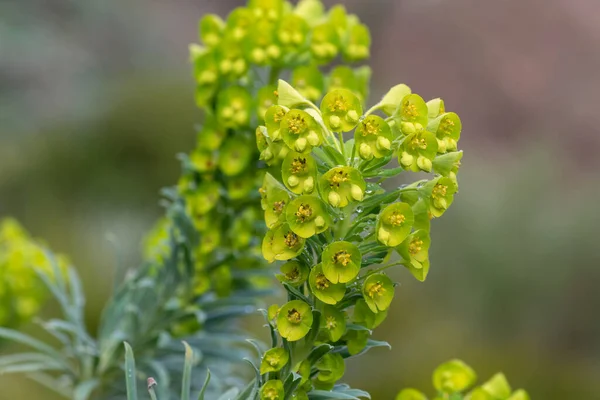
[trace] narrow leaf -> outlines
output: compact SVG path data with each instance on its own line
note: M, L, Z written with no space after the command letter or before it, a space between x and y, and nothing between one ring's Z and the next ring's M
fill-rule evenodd
M138 400L137 392L136 377L136 372L135 361L133 351L130 345L126 342L124 342L125 350L125 370L126 380L127 396L127 400Z

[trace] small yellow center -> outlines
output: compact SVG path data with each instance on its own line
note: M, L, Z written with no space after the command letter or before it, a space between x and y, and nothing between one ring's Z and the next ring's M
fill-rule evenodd
M286 114L284 110L282 108L273 115L273 120L275 123L279 123L284 117Z
M333 259L334 263L343 265L344 267L348 265L349 262L350 264L351 259L351 255L346 251L343 250L338 252L333 256Z
M324 290L330 287L330 281L327 279L323 273L319 273L316 278L315 283L316 281L316 286L318 290Z
M284 241L287 247L292 248L298 244L299 240L298 241L298 236L294 233L290 231L288 233L284 235Z
M296 116L291 117L288 122L288 126L289 130L293 132L295 134L299 134L303 131L304 131L306 127L306 123L303 117L299 115L294 115Z
M300 275L298 268L295 268L285 274L286 278L291 281L294 281L298 279Z
M326 327L331 330L336 328L337 327L337 323L334 317L332 316L328 316L326 319Z
M341 170L336 173L330 178L330 186L339 188L342 183L348 180L348 174Z
M285 205L285 201L281 200L283 201L278 201L274 203L273 210L276 214L281 214L281 213L283 210Z
M362 123L363 126L362 133L363 136L372 135L376 135L379 131L379 124L371 120Z
M275 354L270 354L266 356L266 361L270 366L275 367L279 363L280 359L279 355Z
M302 321L302 317L299 311L294 308L293 308L288 311L287 318L289 322L296 324L300 323Z
M419 114L416 105L412 104L407 100L404 104L404 112L405 116L412 118L417 117Z
M452 133L452 129L455 125L454 120L453 122L450 118L446 118L442 123L441 129L445 134L449 135Z
M305 172L307 168L307 159L305 158L297 158L293 160L293 161L290 168L290 172L293 174L302 173L300 172Z
M338 96L329 104L329 108L330 112L334 113L339 112L343 112L347 111L348 107L348 105L342 96Z
M445 197L447 194L447 186L445 185L440 184L436 184L432 191L432 197L435 199L437 199L441 197Z
M424 138L420 138L416 137L412 139L411 144L411 145L413 149L414 150L418 148L425 150L427 148L427 144L425 139Z
M369 297L373 298L376 296L381 296L386 290L383 286L383 284L379 281L377 281L377 282L371 285L368 289L368 293Z
M406 218L405 216L397 211L394 211L388 218L389 225L390 224L394 226L399 226L403 224L405 222Z
M313 212L313 211L310 205L302 203L295 214L297 218L297 221L302 223L306 222L306 220L312 216Z
M417 238L412 241L411 242L409 245L409 253L414 256L422 250L423 241Z

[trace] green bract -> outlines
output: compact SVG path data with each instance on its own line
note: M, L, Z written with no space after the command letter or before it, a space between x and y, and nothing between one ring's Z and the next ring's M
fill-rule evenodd
M387 310L377 312L373 312L364 299L361 299L356 302L353 315L353 322L361 325L369 329L374 329L380 325L384 321L387 316Z
M290 201L290 196L286 190L278 188L273 188L267 195L265 199L265 211L264 216L267 227L272 228L276 227L277 225L286 221L285 215L285 211Z
M238 129L248 126L250 119L252 103L252 99L248 91L244 87L238 86L232 86L220 92L217 101L217 118L219 123L226 128Z
M282 137L287 146L291 149L301 153L307 153L311 151L313 147L320 145L322 142L320 131L320 127L311 115L304 111L303 110L290 110L281 120L280 131Z
M303 154L292 151L290 151L283 160L282 167L282 178L284 183L289 190L296 194L309 194L314 191L316 183L317 167L315 162L310 154Z
M428 109L424 100L418 94L409 94L404 97L393 115L396 122L399 126L402 132L406 135L423 130L427 126L428 118Z
M400 202L391 204L384 208L378 216L376 229L377 235L377 239L382 243L390 247L395 247L402 243L410 233L414 220L414 215L410 204Z
M391 129L384 119L376 115L370 115L361 121L356 129L354 137L355 139L355 146L357 146L360 157L366 160L373 158L382 158L392 153L392 143L393 139Z
M269 380L264 384L260 390L260 400L283 400L285 395L283 382L280 380Z
M277 318L277 327L281 336L289 341L296 341L301 339L310 331L313 320L313 314L310 306L301 300L292 300L280 308Z
M360 172L354 168L350 167L336 167L323 174L319 181L319 186L322 198L334 207L345 207L350 202L361 201L364 197L364 192L366 188L366 184Z
M390 305L393 299L394 293L394 285L390 279L390 278L383 274L377 273L368 276L364 282L362 288L362 292L364 296L364 299L369 308L375 313L385 311Z
M346 89L336 89L328 92L322 100L320 107L324 122L327 128L334 132L348 132L356 127L362 114L362 106L359 98L350 91Z
M316 377L315 383L318 387L329 388L333 387L333 384L343 376L345 371L345 365L344 360L341 355L329 353L323 356L315 365L316 369L319 371Z
M307 99L314 102L320 98L324 89L324 84L323 75L316 65L308 65L306 66L301 66L294 69L292 76L292 80L293 86L297 88L298 92Z
M235 137L235 136L227 139L221 146L218 163L219 169L226 175L231 176L239 174L245 170L253 158L253 147L247 137L243 136Z
M402 143L398 152L399 162L404 168L415 172L422 171L429 172L432 170L433 160L438 150L438 144L434 135L426 130L421 130L416 132L408 134Z
M433 217L440 217L452 203L454 199L454 195L457 191L457 187L451 179L446 177L441 177L427 183L425 186L427 193L430 193L430 212Z
M344 313L336 308L332 306L326 306L323 311L322 317L323 319L323 328L332 342L337 342L342 337L346 330L346 319Z
M330 243L324 250L322 257L322 270L327 279L333 283L344 283L352 281L358 275L361 265L361 254L357 246L349 242L341 241Z
M286 209L286 218L287 222L294 233L303 238L308 238L314 235L322 232L326 230L330 223L330 218L325 208L325 204L316 196L303 195L292 200Z
M289 359L289 355L288 351L282 348L271 348L263 355L260 368L260 373L264 374L268 372L275 372L280 370L288 363Z
M433 374L433 384L436 389L447 393L453 393L460 392L468 388L474 384L477 378L473 369L460 360L451 360L437 367Z
M462 124L460 119L457 114L451 112L449 113L444 113L429 122L427 129L431 132L435 132L438 143L438 152L443 153L447 151L455 151L457 148L457 143L460 138L460 134L462 129Z
M278 227L268 231L266 234L262 244L262 253L265 259L272 263L275 260L288 260L296 256L301 253L304 247L304 239L291 230L288 224L283 224Z
M427 397L422 393L415 389L411 389L409 388L401 391L397 396L395 400L427 400Z
M281 266L280 270L281 274L276 275L277 279L282 282L288 283L293 286L298 286L303 284L307 279L310 271L308 267L302 263L297 261L289 261Z
M405 265L418 280L424 281L428 273L429 267L429 262L428 251L431 242L428 231L420 229L416 231L407 237L397 248L398 252L406 262Z
M309 277L309 284L312 292L318 299L324 303L333 305L340 301L344 296L346 289L345 284L339 283L335 284L328 280L323 271L322 265L318 264L312 268Z

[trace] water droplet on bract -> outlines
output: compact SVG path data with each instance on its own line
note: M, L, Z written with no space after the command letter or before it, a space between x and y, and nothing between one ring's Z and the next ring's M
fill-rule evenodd
M398 188L402 189L407 187L409 185L405 184L403 184Z
M373 190L371 189L367 189L365 192L365 194L372 194L373 192Z

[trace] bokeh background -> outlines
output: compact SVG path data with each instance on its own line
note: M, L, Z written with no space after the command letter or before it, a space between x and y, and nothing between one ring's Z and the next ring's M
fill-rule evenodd
M484 380L497 370L505 371L514 387L526 387L536 400L600 399L600 253L598 249L600 214L600 100L600 3L596 0L338 0L359 16L372 28L373 100L390 86L403 81L427 99L440 96L462 117L464 128L460 146L466 151L459 177L461 193L445 217L435 221L431 272L425 285L417 282L402 269L393 273L401 283L390 316L377 335L393 344L393 351L378 349L352 362L345 380L370 391L375 400L390 400L400 388L410 385L430 391L430 373L437 364L457 356L474 366ZM43 237L55 250L69 254L83 275L88 296L87 319L92 331L111 289L115 265L135 266L140 260L140 241L162 211L158 203L158 189L174 183L180 171L174 154L190 150L195 140L193 126L201 117L195 106L186 45L197 40L197 20L207 11L224 15L242 1L222 0L115 0L93 1L59 0L0 1L0 215L15 215L36 237ZM0 377L0 399L52 399L51 394L16 377Z

